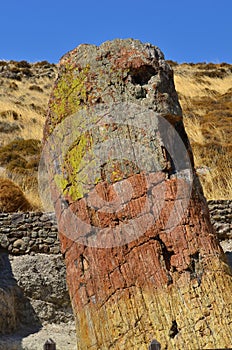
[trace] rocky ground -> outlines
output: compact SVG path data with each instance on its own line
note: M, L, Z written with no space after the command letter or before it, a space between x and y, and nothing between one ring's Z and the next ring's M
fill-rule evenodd
M0 350L41 350L46 341L50 338L56 343L56 350L77 350L76 341L75 325L73 321L68 323L54 324L48 324L44 326L38 331L29 335L28 336L27 331L22 331L10 336L5 336L1 337L0 342ZM33 330L28 330L28 332L33 332Z
M9 257L7 253L3 251L0 254L0 290L1 294L0 317L0 329L8 328L9 333L9 325L11 325L12 330L10 335L0 335L0 350L41 350L45 342L51 337L57 345L57 350L72 350L76 349L76 339L75 326L65 279L65 268L61 254L42 254L15 256Z

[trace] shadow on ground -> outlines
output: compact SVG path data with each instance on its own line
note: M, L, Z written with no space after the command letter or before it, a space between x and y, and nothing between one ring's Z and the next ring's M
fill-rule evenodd
M225 254L227 258L229 264L232 270L232 252L226 252Z
M0 297L1 301L0 306L0 350L22 350L22 339L28 335L37 332L41 329L42 325L35 312L28 298L24 294L21 288L17 284L17 282L13 275L8 253L7 251L0 249Z

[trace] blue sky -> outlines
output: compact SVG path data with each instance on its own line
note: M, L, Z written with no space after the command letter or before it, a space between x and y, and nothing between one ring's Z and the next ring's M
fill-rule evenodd
M46 0L35 1L23 0L2 0L0 8L0 60L26 60L30 62L45 60L56 63L62 55L82 43L88 43L98 45L107 40L132 37L159 46L164 53L166 58L179 62L225 62L232 63L232 0L130 0L80 0L68 0L64 1Z

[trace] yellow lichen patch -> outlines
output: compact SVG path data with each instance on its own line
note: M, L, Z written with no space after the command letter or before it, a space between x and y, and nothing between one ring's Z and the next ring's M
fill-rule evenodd
M85 170L85 162L87 165L89 160L95 158L92 149L92 138L91 133L87 132L87 133L82 134L69 151L66 156L65 160L64 167L67 172L68 176L67 175L68 180L67 181L70 185L67 190L68 193L71 197L74 200L82 198L85 193L85 189L84 189L83 185L88 183L88 175ZM59 183L61 185L66 182L64 181ZM85 160L85 155L87 156Z
M65 179L64 178L62 175L58 174L57 173L54 177L54 180L57 187L65 194L66 188L68 184L68 181Z
M51 110L53 113L53 119L56 118L53 122L55 124L59 123L62 119L78 111L81 104L86 102L87 97L85 85L86 78L90 68L88 64L86 67L79 71L77 68L71 67L67 64L65 67L65 72L58 81L53 92L53 96L54 102L51 102Z
M76 145L73 145L67 156L68 161L70 165L73 169L74 171L78 171L79 170L79 166L86 152L90 151L92 146L92 137L90 133L88 132L86 133L81 135L77 142L76 141Z

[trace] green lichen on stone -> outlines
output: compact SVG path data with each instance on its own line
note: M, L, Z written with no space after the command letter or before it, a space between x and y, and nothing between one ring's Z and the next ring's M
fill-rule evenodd
M67 192L68 194L74 201L80 199L84 197L85 192L82 183L77 181L73 181L72 185L69 188Z
M64 72L58 80L54 89L53 94L53 98L54 102L51 101L52 119L53 125L58 123L68 116L72 115L79 110L82 103L86 104L87 96L85 84L88 73L90 69L89 65L80 70L67 64L64 68L63 67Z
M67 185L70 183L62 176L64 175L56 174L55 173L54 179L56 186L61 190L63 194L67 193Z
M76 145L72 145L72 149L70 149L68 153L67 158L69 164L75 172L79 171L79 167L81 162L82 161L84 156L86 153L87 152L91 151L92 143L92 137L90 133L88 132L86 133L81 135L79 139L76 141Z
M66 181L70 184L67 189L66 193L74 200L82 198L87 191L86 187L89 183L88 173L86 167L90 162L94 160L94 154L92 148L92 136L90 132L86 132L80 136L76 142L72 146L67 153L65 160L64 168L66 169L68 180ZM62 185L65 181L59 183Z
M111 177L113 178L114 182L117 182L122 180L123 178L122 174L118 171L112 171Z
M81 69L66 63L66 64L62 69L62 73L55 86L51 103L51 119L53 127L60 123L66 118L73 115L85 107L87 100L87 94L85 85L90 68L89 64ZM83 132L80 136L79 127L83 130L88 123L80 114L79 119L73 119L72 127L76 130L67 130L71 133L77 134L76 140L74 144L70 146L66 153L64 163L61 168L65 169L66 175L59 174L55 176L55 182L57 186L62 192L64 194L68 194L74 200L82 198L85 192L83 185L87 180L82 172L81 177L79 177L81 163L84 167L84 157L87 152L91 154L92 139L89 132ZM74 136L69 133L68 137L72 138ZM65 129L63 133L67 132Z

